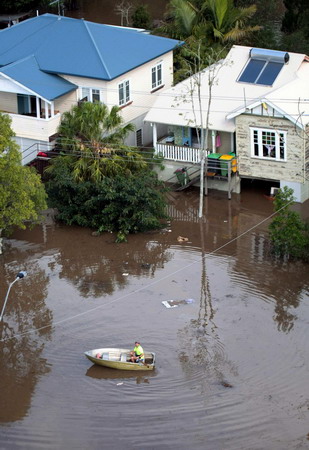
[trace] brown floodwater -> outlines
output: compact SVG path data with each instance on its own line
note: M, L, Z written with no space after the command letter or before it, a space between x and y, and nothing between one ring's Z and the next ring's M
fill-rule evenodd
M121 24L121 9L116 8L122 4L126 7L130 4L129 13L129 19L134 10L137 5L145 5L148 9L149 14L152 21L155 24L161 21L166 10L169 0L157 0L153 1L149 0L136 1L94 0L75 0L76 9L69 10L65 11L65 15L71 17L80 19L83 18L86 20L95 22L120 26ZM123 24L127 25L125 17L122 19L124 20Z
M92 235L92 230L55 224L50 216L47 223L32 230L18 231L4 242L4 253L0 257L0 307L10 284L20 270L26 270L28 276L12 285L0 331L1 335L0 350L0 450L27 449L154 449L275 450L308 448L309 440L309 287L308 266L299 262L276 262L269 256L266 238L269 218L273 210L272 202L259 191L247 190L228 201L226 194L211 192L205 200L205 216L201 224L198 218L198 191L192 191L169 194L170 225L162 231L130 236L127 244L114 244L114 234ZM133 347L135 339L140 339L145 349L156 352L156 371L136 374L94 366L82 352L99 347ZM193 299L193 303L167 310L161 301ZM189 240L178 241L179 235Z

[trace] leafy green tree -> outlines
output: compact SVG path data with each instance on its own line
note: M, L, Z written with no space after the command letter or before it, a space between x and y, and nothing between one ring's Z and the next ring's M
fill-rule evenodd
M149 11L147 5L139 4L135 9L132 14L131 18L132 22L132 26L138 28L147 29L147 30L151 29L151 19Z
M256 8L256 13L248 20L248 25L253 26L258 25L260 26L260 30L250 34L242 39L242 45L270 49L281 50L281 22L284 11L282 0L235 0L235 6L240 7L245 7L255 4Z
M29 221L33 223L40 219L40 212L46 208L46 192L39 175L32 168L21 165L21 154L18 147L13 138L14 134L11 127L11 120L9 116L0 113L0 233L9 234L13 227L26 228L25 222Z
M113 107L110 112L104 104L96 103L83 103L65 114L59 127L59 144L62 154L53 160L51 165L46 171L48 178L47 189L49 196L50 206L55 207L59 210L58 218L68 224L74 224L94 228L100 232L105 231L116 231L118 234L117 241L125 240L127 234L160 227L160 219L165 217L164 211L165 203L161 185L151 171L151 164L155 162L152 152L144 153L134 148L123 146L123 140L128 132L134 129L131 124L123 126L118 107Z
M151 171L145 171L142 176L138 174L127 176L117 175L113 177L105 177L98 184L89 181L77 182L74 178L69 164L64 164L58 160L58 168L53 173L52 178L47 185L47 191L49 195L50 206L57 207L59 212L58 219L69 225L73 224L81 226L93 228L100 232L108 231L117 233L117 242L125 241L128 234L146 231L152 229L161 228L161 220L166 218L165 208L166 204L163 194L164 188Z
M284 0L284 4L286 9L282 22L282 30L284 33L282 45L284 50L308 54L309 50L309 46L308 42L309 38L309 6L307 0Z
M291 33L297 31L302 28L305 24L303 21L303 15L309 10L309 6L307 0L284 0L284 3L286 10L285 14L282 21L282 29L284 32Z
M298 213L290 210L290 208L294 202L293 190L284 186L284 189L280 189L275 198L274 203L275 212L277 213L269 227L270 237L273 250L276 255L283 258L298 258L309 261L309 227L307 223L303 221Z

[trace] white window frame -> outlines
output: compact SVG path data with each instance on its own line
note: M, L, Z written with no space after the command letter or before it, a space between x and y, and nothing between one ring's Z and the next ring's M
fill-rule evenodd
M83 86L84 87L80 87L80 100L81 100L87 96L88 102L94 103L94 99L93 98L94 94L99 94L99 101L102 102L102 94L100 89L96 88L87 87Z
M118 86L118 100L119 106L123 106L127 104L131 101L131 94L130 79L126 79L119 83ZM121 95L121 91L123 90L123 92Z
M151 82L152 90L156 89L163 85L163 65L162 61L161 61L151 68ZM153 81L153 77L154 75L154 79Z
M272 161L278 161L283 162L287 160L287 147L286 143L287 137L287 132L282 130L271 129L252 127L250 127L251 157L261 159Z

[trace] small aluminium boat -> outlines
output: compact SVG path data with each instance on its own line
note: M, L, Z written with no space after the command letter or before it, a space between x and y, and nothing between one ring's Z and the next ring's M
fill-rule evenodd
M139 370L144 371L153 370L155 367L155 353L149 352L145 352L145 362L136 363L130 361L130 354L131 350L127 349L117 348L100 348L91 350L85 352L85 356L91 361L96 364L99 365L115 369L126 370Z

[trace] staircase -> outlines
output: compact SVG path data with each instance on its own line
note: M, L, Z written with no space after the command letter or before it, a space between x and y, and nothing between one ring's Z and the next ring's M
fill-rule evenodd
M169 184L172 191L182 191L195 184L200 181L200 167L196 165L191 166L182 168L184 169L179 169L179 172L175 174L165 182Z

